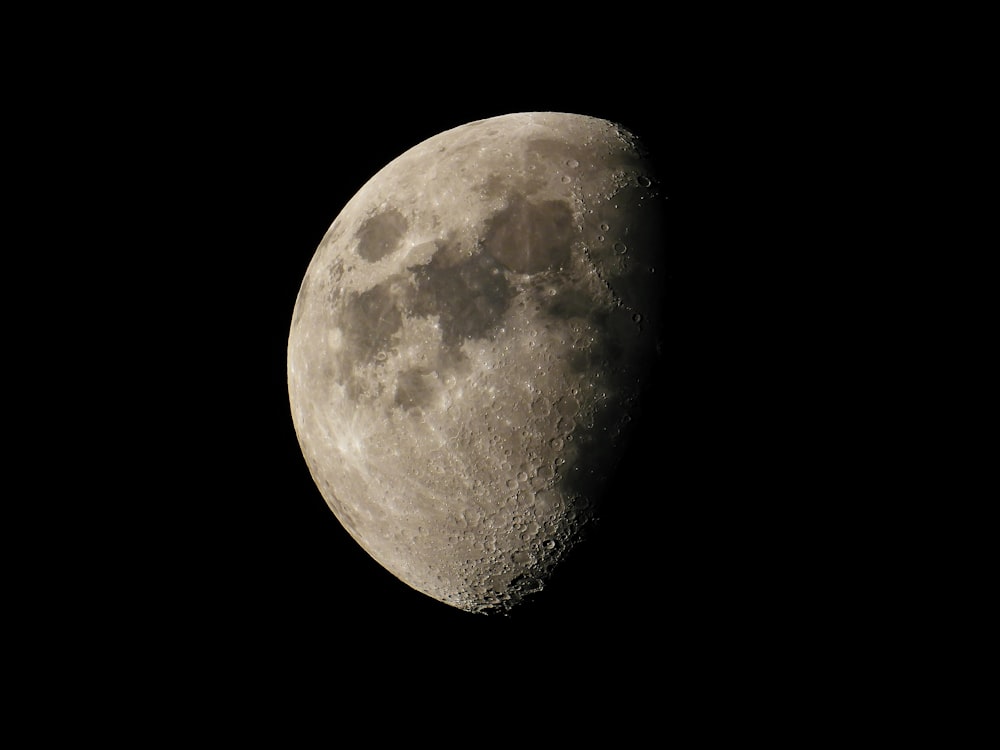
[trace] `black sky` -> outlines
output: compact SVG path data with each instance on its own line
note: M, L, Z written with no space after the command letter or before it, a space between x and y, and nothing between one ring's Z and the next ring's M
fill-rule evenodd
M715 178L697 170L718 166L715 157L704 157L705 133L690 141L691 130L705 125L671 106L667 86L664 97L638 102L627 92L590 97L501 94L442 104L413 95L398 102L360 101L346 112L317 93L302 99L261 108L259 123L228 116L213 130L206 158L218 160L208 174L193 173L194 195L207 219L208 236L192 236L181 252L194 290L178 290L177 305L194 305L195 349L179 340L198 408L189 427L202 479L191 479L198 492L184 501L185 511L208 524L196 533L196 556L207 557L206 586L196 586L210 614L232 624L280 612L279 636L294 639L335 639L341 630L359 637L400 627L451 633L455 638L472 640L593 631L632 658L657 658L670 631L704 635L706 627L725 629L724 623L706 621L705 607L718 608L731 592L735 549L747 550L742 524L754 494L741 485L747 477L739 441L756 439L740 405L753 363L731 351L737 328L745 323L733 317L729 271L719 271L734 236L731 220L704 202ZM385 163L425 138L473 119L532 109L570 111L610 118L638 132L662 160L673 225L663 264L671 329L657 401L642 415L641 430L613 488L607 513L593 532L595 538L537 600L503 621L464 614L412 591L377 565L342 530L315 489L298 449L286 403L284 347L298 285L317 244L345 202Z
M103 529L116 528L97 548L106 606L125 612L140 640L183 659L207 652L234 666L295 659L330 666L358 650L400 659L442 657L449 668L472 663L485 673L519 654L550 674L589 676L608 669L624 679L675 672L703 681L705 666L760 656L752 640L787 626L777 615L801 583L779 560L779 528L787 519L787 435L776 437L773 395L795 373L768 364L777 344L767 330L777 312L762 281L773 264L767 216L755 211L771 203L766 140L757 140L762 103L735 74L706 62L680 67L649 49L625 48L630 75L609 72L571 81L538 72L493 69L471 87L454 66L424 66L401 78L353 67L349 53L307 71L291 58L184 69L157 64L134 86L121 77L99 97L87 99L90 112L102 112L93 140L73 141L81 171L115 185L83 230L91 241L106 232L116 240L103 292L94 298L113 359L97 358L109 396L92 400L95 421L112 426L115 442L100 467L116 501L73 511L81 517L106 513ZM376 171L417 142L471 120L531 109L572 112L613 119L639 134L659 163L671 213L663 264L669 332L657 389L591 539L572 556L543 593L506 618L461 613L412 590L377 565L341 528L311 481L292 427L285 383L285 345L295 297L310 257L341 208Z
M305 686L325 704L316 711L334 736L360 721L343 703L351 695L377 733L397 718L391 710L421 700L424 735L447 734L462 706L484 737L504 739L539 717L562 739L601 724L624 746L725 729L742 738L755 720L771 729L808 710L827 677L860 663L852 644L871 641L871 612L894 583L897 566L866 588L865 543L885 538L870 507L892 487L865 483L858 468L877 464L886 437L855 416L854 394L867 389L874 357L892 332L888 324L860 348L838 324L861 295L844 278L870 285L871 238L840 219L852 217L868 165L842 158L870 133L871 104L889 84L859 101L835 73L854 52L839 38L805 66L816 24L761 19L773 36L798 40L791 50L714 7L694 24L673 8L570 6L551 12L505 5L454 11L372 5L368 14L284 18L264 5L228 16L156 10L147 17L46 18L11 62L6 92L10 179L9 215L30 224L26 238L10 236L8 258L35 266L9 271L9 367L40 388L11 390L9 399L31 416L11 463L30 480L6 505L39 514L37 525L7 524L12 555L10 619L27 623L28 636L8 640L38 685L72 687L45 705L45 723L110 683L92 717L112 723L148 711L142 730L201 731L190 710L196 700L223 730L257 728L277 692ZM292 427L285 380L285 348L296 292L316 246L344 204L381 166L430 136L472 120L530 109L572 112L616 120L642 137L659 163L671 210L663 265L669 331L657 388L597 525L544 591L508 617L478 617L447 607L399 583L349 538L312 483ZM831 687L834 712L847 701Z

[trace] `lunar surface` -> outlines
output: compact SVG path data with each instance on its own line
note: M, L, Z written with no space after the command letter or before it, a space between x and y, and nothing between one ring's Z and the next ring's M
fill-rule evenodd
M609 482L626 446L660 331L658 270L664 258L661 191L651 160L636 135L610 121L574 114L531 111L470 122L427 139L393 160L365 183L334 220L306 270L294 309L287 348L287 375L291 415L304 459L320 492L345 529L376 561L411 587L446 604L471 612L505 612L543 588L608 502L639 502L637 497L616 497Z

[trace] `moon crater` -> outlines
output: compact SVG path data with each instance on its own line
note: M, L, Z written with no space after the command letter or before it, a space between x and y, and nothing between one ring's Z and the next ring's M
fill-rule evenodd
M408 226L408 222L401 212L394 208L390 208L375 214L363 222L357 234L357 252L361 257L370 262L378 261L399 248Z

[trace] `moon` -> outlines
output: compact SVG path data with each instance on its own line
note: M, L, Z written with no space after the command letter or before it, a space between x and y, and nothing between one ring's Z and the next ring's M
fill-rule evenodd
M660 178L641 139L620 124L596 117L558 112L519 112L467 123L428 138L391 161L358 190L333 221L307 266L294 307L287 345L287 381L291 416L302 454L317 488L343 527L373 559L410 587L452 607L475 613L505 613L541 590L580 542L607 502L638 503L636 497L615 497L610 484L629 439L662 332L660 297L665 232Z

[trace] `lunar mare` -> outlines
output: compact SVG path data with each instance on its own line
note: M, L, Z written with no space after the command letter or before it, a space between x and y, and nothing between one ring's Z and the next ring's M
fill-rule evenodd
M565 113L533 112L506 115L469 123L433 136L394 159L362 186L334 220L306 270L294 308L288 341L287 374L291 415L302 453L317 487L344 528L379 563L412 588L449 605L472 612L506 611L542 588L596 516L624 446L655 349L660 326L656 267L663 259L662 197L652 164L635 135L607 120Z

